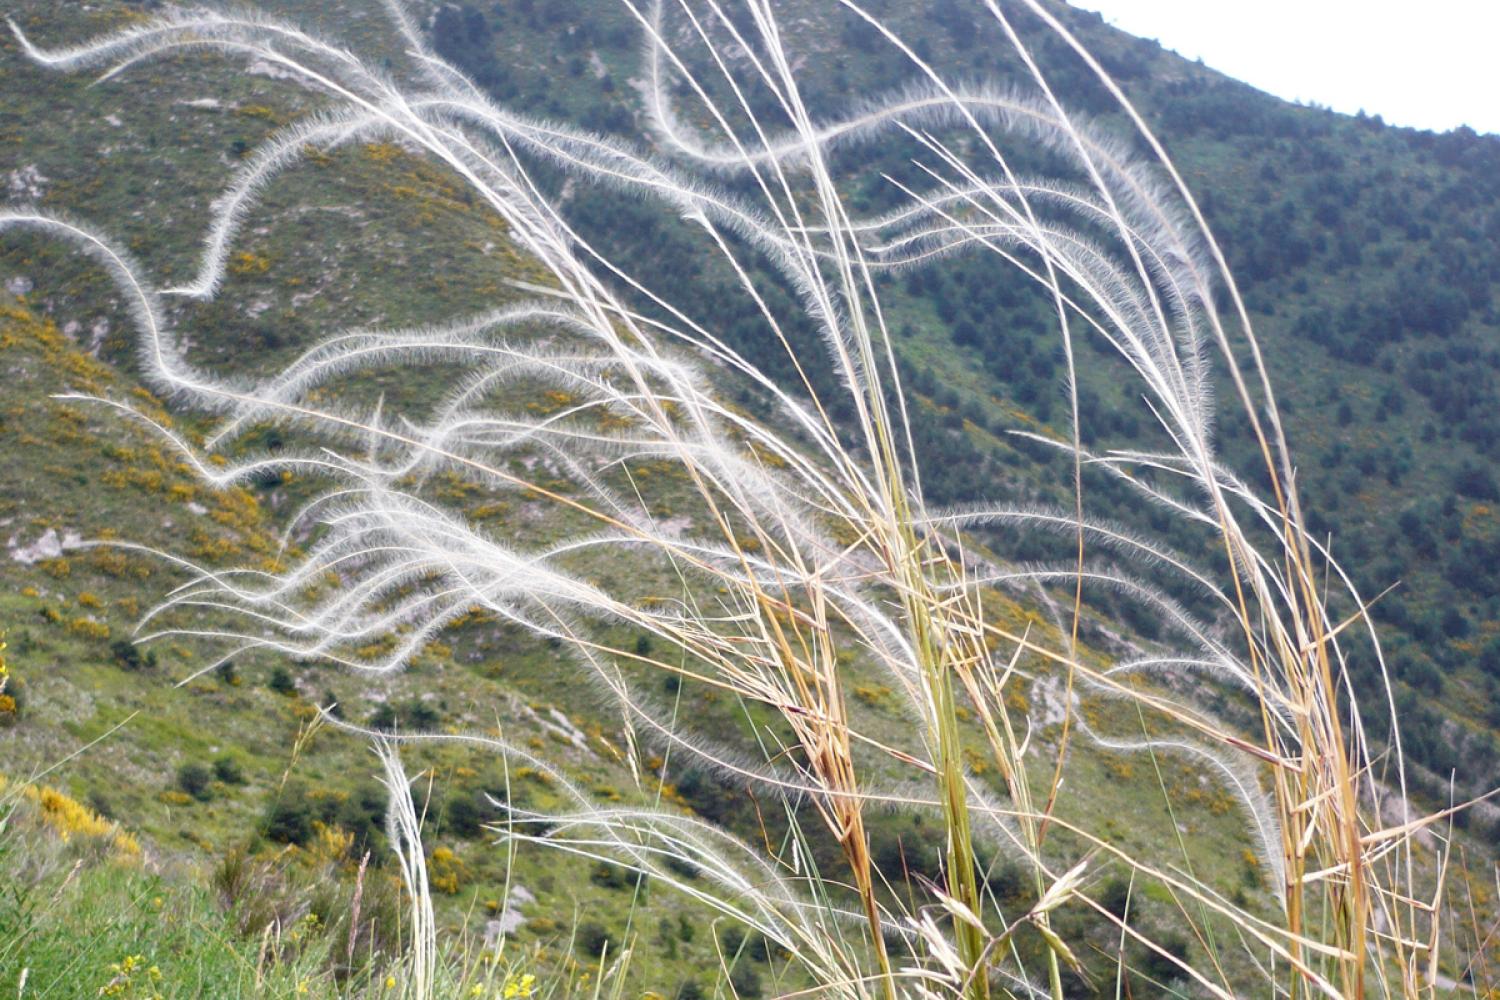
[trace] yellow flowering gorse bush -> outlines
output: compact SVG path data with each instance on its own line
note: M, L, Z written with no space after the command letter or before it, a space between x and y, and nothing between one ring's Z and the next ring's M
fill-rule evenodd
M53 787L28 784L20 787L20 796L38 807L42 821L65 843L76 837L106 839L118 854L127 857L138 857L142 851L135 837L119 828L116 824L100 816L91 809ZM0 792L6 788L9 780L0 773Z

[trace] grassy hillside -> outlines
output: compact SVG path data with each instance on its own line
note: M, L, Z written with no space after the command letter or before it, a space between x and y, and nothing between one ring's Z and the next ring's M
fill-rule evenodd
M136 377L135 347L107 280L62 246L22 238L6 249L3 337L7 392L2 435L9 460L0 516L8 546L0 604L16 711L7 715L3 772L15 783L66 760L51 782L138 837L147 868L203 885L242 851L273 865L287 845L316 851L325 827L349 836L326 864L350 885L367 853L388 882L380 769L361 739L311 727L321 704L354 723L389 728L503 734L545 752L605 802L636 787L606 710L562 676L563 660L476 616L398 675L372 681L251 651L216 665L223 650L208 642L130 645L137 621L180 578L170 563L144 552L79 544L116 538L215 566L275 564L307 540L280 534L314 486L274 474L245 488L210 489L149 429L96 404L58 401L59 392L123 399L190 437L199 427L191 413L170 415ZM194 361L228 370L262 371L297 352L325 324L413 323L433 310L491 307L513 294L500 282L536 276L507 244L503 226L459 200L452 183L394 147L371 144L336 153L293 180L267 223L231 263L230 287L210 305L185 307L176 319L192 331ZM277 125L311 109L303 95L267 75L244 75L217 61L148 70L134 87L107 93L28 66L7 40L2 69L7 121L6 168L38 177L38 201L110 229L163 277L186 273L205 206L217 194L224 164ZM606 933L573 943L577 929L607 928L614 951L626 926L644 926L647 982L670 989L717 965L713 933L677 929L680 904L546 851L510 863L479 829L498 815L486 796L544 810L558 801L545 775L505 770L487 753L449 746L415 754L432 777L417 794L428 814L428 848L448 859L434 869L446 923L481 940L507 894L529 900L525 948L579 955L574 976L586 972ZM84 972L43 933L12 944L0 965L7 990L29 966L28 996L69 996L80 981L110 982L109 965L147 947L126 942ZM242 893L182 887L196 907L233 906L251 962L265 921L257 905L293 921L333 905L312 895L303 860L291 865L284 900L255 880ZM91 16L41 6L17 12L29 30L61 38L111 27L135 15L125 4ZM498 524L521 514L537 533L549 530L525 503L496 502L453 477L434 484L434 493ZM156 957L175 995L202 995L217 980L184 978L196 961L163 936ZM352 398L420 399L435 386L377 375L350 389ZM311 960L276 973L275 980L337 966L336 927L322 927ZM434 270L421 263L433 245L455 239L474 247L473 263ZM31 865L28 826L6 847L19 870ZM372 948L399 953L400 926L380 928ZM51 891L46 883L30 891L33 907ZM109 150L102 158L79 156L84 147Z
M108 988L142 954L178 995L379 990L404 940L375 761L361 738L315 723L319 705L370 728L500 737L544 757L600 804L652 802L709 819L755 843L801 844L811 862L841 880L846 862L809 803L767 807L740 781L677 759L671 744L624 724L612 693L583 681L568 654L477 608L432 637L404 671L369 677L252 648L228 658L211 636L132 645L135 625L184 575L144 549L92 545L116 538L216 567L286 568L320 540L297 515L325 484L284 471L214 490L144 423L63 394L109 396L200 444L210 418L151 393L114 286L64 244L10 233L0 251L0 357L6 372L0 443L9 460L0 507L0 612L15 703L0 731L11 789L63 760L45 779L102 825L68 842L37 801L22 804L0 839L3 863L29 872L25 890L0 903L0 929L22 928L0 954L0 990L31 969L27 997ZM1368 598L1401 583L1374 607L1396 667L1409 753L1433 773L1493 784L1500 625L1493 575L1496 434L1491 433L1499 228L1492 204L1500 139L1415 133L1279 103L1068 11L1063 12L1160 130L1220 234L1261 329L1312 508ZM225 288L210 302L173 301L192 364L244 378L276 371L333 329L406 327L510 304L552 279L453 175L388 142L361 142L314 155L282 179L232 251ZM205 55L143 65L104 85L32 67L9 38L0 43L0 167L12 202L62 211L107 230L164 284L189 280L206 217L229 172L274 130L322 108L270 68ZM628 987L668 996L773 995L806 986L773 947L617 870L543 849L494 847L495 800L544 813L566 802L552 777L458 742L412 749L442 925L471 944L508 930L520 968L544 970L557 994L588 993L623 945L633 948ZM1042 296L990 262L960 258L946 269L883 278L930 500L944 506L1003 496L1066 505L1065 461L1014 430L1062 441L1069 431L1058 350ZM604 132L639 137L639 26L610 0L434 5L426 25L440 51L513 106ZM1151 856L1267 917L1276 906L1236 801L1191 758L1119 752L1077 740L1056 815L1132 855ZM585 234L677 290L680 304L777 377L788 375L705 252L707 240L660 209L538 169L537 182L566 202ZM807 47L805 77L816 114L833 118L852 96L900 84L879 39L825 6L786 3ZM582 536L592 523L530 491L496 493L448 471L413 485L420 495L500 538L536 545ZM751 765L779 755L758 740L781 724L763 703L620 666L665 719L687 718ZM893 3L882 12L946 73L1019 80L991 26L977 31L945 1L918 15ZM1098 448L1150 439L1150 413L1108 372L1103 345L1080 340L1084 444ZM420 418L463 372L439 364L361 371L329 386L341 404ZM919 900L944 863L920 812L871 815L870 845L896 896ZM1079 658L1096 667L1166 647L1162 626L1127 595L1088 594ZM404 78L412 72L374 3L281 3L265 5L327 32ZM1047 763L1061 744L1062 671L1024 656L1006 704L1034 729L1029 755ZM138 4L102 3L85 10L13 0L5 10L39 41L60 43L140 19ZM1174 931L1181 902L1160 884L1131 887L1106 862L1091 885L1114 906L1135 890L1134 919L1181 953L1201 957L1214 946ZM870 662L850 656L844 668L859 732L897 746L915 724ZM911 147L896 143L846 153L855 211L875 215L895 203L889 178L919 179ZM580 573L635 602L685 600L682 581L661 565L581 560ZM1061 645L1056 591L994 586L983 597L1006 627ZM669 462L630 460L617 475L662 520L693 509L692 483ZM1069 538L983 528L975 550L1002 567L1067 559ZM1130 506L1117 482L1086 479L1090 509L1194 550L1212 541ZM1099 984L1112 975L1116 930L1082 907L1057 916ZM1038 43L1066 100L1124 126L1084 69L1053 43ZM1085 693L1077 709L1096 733L1140 738L1149 725L1132 704ZM980 849L992 897L1023 911L1037 895L1021 871L988 843ZM126 912L87 954L69 953L51 905L98 924L102 898ZM270 422L241 438L233 458L320 443ZM970 773L997 797L1007 794L976 724L963 732ZM510 403L539 417L574 402L542 380L518 384ZM1247 731L1256 720L1230 691L1206 681L1192 693ZM341 918L368 852L373 866L369 926ZM1131 946L1137 996L1173 975L1148 949ZM269 927L302 934L262 977L256 943ZM874 785L910 777L893 759L863 748L858 758ZM149 918L161 895L193 926L187 946ZM719 372L721 392L753 413L771 410L763 393ZM619 627L597 641L650 657L653 639ZM1244 426L1221 428L1226 459L1251 466ZM222 968L193 950L221 936L239 958ZM230 621L212 610L164 619L210 632ZM1047 945L1027 928L1014 947L1035 964ZM1488 926L1494 902L1479 879L1473 925ZM775 309L793 300L760 273ZM376 659L400 641L396 634L362 651ZM503 994L509 973L489 971L485 986ZM1059 832L1059 857L1082 850ZM1443 968L1460 976L1467 950Z
M1452 770L1474 791L1492 787L1500 770L1493 737L1500 686L1500 611L1495 604L1496 398L1500 217L1495 208L1500 139L1460 130L1439 135L1287 104L1106 26L1095 16L1059 7L1060 15L1127 91L1178 164L1220 239L1264 342L1317 525L1369 600L1384 594L1373 608L1398 677L1407 749L1433 775L1428 791L1439 797ZM1045 298L1009 269L963 257L941 273L913 273L889 298L913 386L932 403L917 433L952 461L934 462L924 485L939 502L970 502L1047 489L1012 430L1066 435L1068 414L1059 383L1062 359ZM507 102L623 136L635 136L643 72L631 17L613 4L576 0L559 4L449 4L433 23L440 47ZM837 121L857 95L894 91L914 76L897 52L851 14L789 3L807 59L801 78L816 116ZM997 27L946 0L915 10L894 4L869 5L948 78L1025 82ZM1081 402L1085 442L1101 447L1138 441L1152 416L1097 364L1086 364ZM1018 14L1054 86L1070 106L1098 114L1123 136L1130 129L1092 73L1047 32ZM855 210L874 215L900 200L896 183L921 183L920 149L894 140L848 153L846 167L867 179ZM601 194L586 212L634 254L665 263L683 256L649 212ZM1089 489L1100 510L1149 532L1112 483L1102 478ZM1229 463L1243 467L1253 448L1237 426L1226 426L1221 443ZM752 317L729 316L725 324L732 343L754 345ZM685 121L710 127L682 94ZM1102 344L1080 341L1088 357L1102 359ZM1364 663L1357 680L1370 684L1374 665Z

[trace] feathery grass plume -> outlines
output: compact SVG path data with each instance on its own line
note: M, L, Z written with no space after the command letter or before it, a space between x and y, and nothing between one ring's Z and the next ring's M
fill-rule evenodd
M438 951L436 925L427 874L427 863L421 835L421 819L411 793L410 782L402 764L397 747L391 741L376 739L372 746L381 764L388 797L387 822L387 838L397 858L403 883L406 888L410 906L409 946L407 950L405 976L406 996L421 1000L435 996L436 958Z
M398 0L387 4L418 74L398 80L342 48L258 13L171 10L110 36L51 51L13 30L32 60L126 85L136 64L190 49L265 62L328 102L321 113L271 134L227 179L191 282L158 292L142 268L87 227L39 212L0 212L0 229L31 228L79 243L128 292L148 377L181 402L222 416L202 447L165 427L152 427L216 486L290 469L330 483L288 526L319 529L289 570L217 569L172 556L190 578L144 617L142 640L185 634L379 674L398 669L442 629L477 608L570 652L570 665L618 703L627 726L812 806L849 863L855 904L814 871L783 872L721 829L661 810L600 808L584 795L542 835L520 814L507 835L644 871L789 949L820 990L840 996L1061 994L1077 952L1052 925L1065 906L1093 912L1208 995L1418 996L1430 988L1440 925L1409 843L1413 835L1391 691L1353 692L1342 664L1358 627L1375 639L1348 575L1307 533L1270 384L1234 281L1188 190L1123 93L1040 0L975 0L974 15L995 22L1034 84L1025 92L951 81L855 0L837 5L909 64L914 83L832 120L819 119L804 96L795 52L768 0L627 7L643 34L652 148L508 111L432 52ZM228 378L189 367L165 318L161 296L213 297L225 282L232 247L268 192L313 151L380 137L447 169L546 276L511 286L530 298L408 329L331 331L268 379ZM884 274L939 265L955 254L988 254L1036 281L1055 315L1067 368L1068 440L1072 507L928 510L909 408L881 294ZM1164 858L1135 856L1058 811L1072 739L1115 752L1186 755L1207 763L1241 804L1247 838L1273 879L1280 917L1268 921ZM552 177L663 205L698 236L784 357L773 375L676 300L668 276L639 272L587 232ZM774 710L760 734L779 766L749 769L722 755L709 735L663 725L635 678L660 671ZM871 854L866 811L874 804L937 811L945 836L940 908L904 912ZM1111 347L1151 418L1150 441L1099 453L1084 449L1074 341L1088 335ZM1021 9L1092 67L1154 154L1150 162L1060 104L1013 16ZM1100 856L1165 889L1206 958L1191 962L1091 897L1080 853ZM1138 603L1177 640L1174 648L1105 668L1080 648L1085 595L1100 588ZM1185 555L1086 514L1084 470L1111 475L1212 542ZM881 142L909 150L922 185L885 178L900 207L866 220L846 208L850 155ZM422 364L465 372L427 406L358 405L339 391L361 372ZM542 508L553 532L494 533L426 487L443 474ZM1064 677L1057 759L1034 774L1031 719L1011 703L1025 660ZM900 741L861 731L848 704L851 660L882 672L917 724ZM977 541L993 525L1070 537L1074 558L1058 566L1003 565ZM1199 678L1245 692L1259 731L1241 732L1154 677ZM1224 468L1215 440L1216 379L1255 435L1264 469ZM1008 913L978 872L979 844L1020 860L1036 902ZM1053 629L1012 628L995 609L995 587L1024 588L1055 608ZM1076 710L1084 694L1127 705L1141 721L1138 735L1103 732ZM602 570L617 559L681 588L674 601L643 601ZM302 447L238 459L230 449L266 421L288 427ZM426 877L412 817L396 811L393 832L411 886ZM1394 744L1378 764L1356 706L1383 700ZM987 745L1007 798L995 802L970 767L965 733ZM664 518L639 478L646 463L669 466L680 485ZM1230 627L1200 619L1166 594L1164 577L1199 592ZM893 763L928 782L931 792L883 792L877 765ZM431 909L423 910L413 964L418 983L432 981ZM1028 969L1016 942L1022 924L1044 941L1045 969ZM626 626L674 655L611 644L606 626ZM725 382L751 387L763 402L754 414L724 402ZM1356 615L1336 621L1322 586L1331 573ZM700 136L675 109L681 93L711 124ZM711 874L702 884L671 876L671 857ZM497 751L566 778L535 756L494 740ZM1057 176L1025 176L1019 163L1065 163ZM866 929L862 947L845 936L852 912ZM525 405L549 389L557 405L543 413ZM405 781L387 749L388 784Z

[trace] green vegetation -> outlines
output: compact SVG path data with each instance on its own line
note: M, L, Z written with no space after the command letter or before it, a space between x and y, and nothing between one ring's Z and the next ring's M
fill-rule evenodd
M132 841L80 805L45 788L41 797L14 796L14 786L0 791L0 866L8 875L0 897L0 987L12 995L62 1000L84 995L146 1000L230 997L260 1000L314 996L396 1000L415 996L405 954L399 882L379 869L347 869L338 837L326 837L306 850L257 858L232 850L206 873L174 864L147 867ZM565 979L541 979L539 951L519 945L499 957L474 934L456 933L445 937L443 992L451 997L561 998L588 994Z
M388 460L403 447L385 427L422 426L476 369L470 357L353 363L295 398L311 413L397 414L363 441L260 411L212 446L213 419L151 393L164 382L136 353L114 287L62 245L7 233L0 278L25 278L0 320L9 391L0 428L17 484L0 501L10 541L0 611L12 648L0 709L15 781L106 735L57 777L115 841L111 815L148 845L142 862L96 850L75 878L59 859L81 850L8 832L42 820L12 813L0 862L25 872L0 910L0 968L32 969L28 997L84 980L115 995L376 996L408 988L409 928L380 786L362 738L324 725L318 711L378 732L476 738L405 747L452 995L517 995L533 969L551 995L591 995L596 984L669 996L769 996L809 987L819 974L776 918L729 906L707 921L700 905L726 882L711 850L641 860L638 841L701 818L811 881L818 905L864 914L796 938L835 969L889 969L882 929L933 906L965 969L994 959L1059 995L1185 989L1184 970L1210 970L1229 984L1254 974L1230 936L1253 917L1346 945L1373 905L1333 888L1288 918L1278 874L1348 866L1364 816L1323 814L1391 736L1380 699L1366 700L1369 747L1338 732L1344 677L1368 693L1384 674L1363 648L1338 658L1309 638L1310 675L1297 678L1295 643L1358 610L1345 595L1265 641L1314 718L1292 735L1268 732L1260 760L1316 759L1318 767L1258 772L1284 837L1257 839L1245 795L1196 757L1158 751L1190 736L1274 728L1224 675L1112 682L1111 667L1171 649L1183 622L1233 623L1204 587L1111 549L1104 583L1073 606L1074 533L1002 516L941 535L908 509L908 444L933 510L1003 497L1051 517L1072 510L1064 359L1048 296L982 252L840 285L840 301L878 300L896 352L855 366L902 382L862 384L831 362L817 316L743 233L726 236L743 278L680 212L538 162L533 179L606 259L627 261L771 381L827 401L826 443L753 379L713 370L700 397L659 392L660 414L625 406L616 383L564 363L474 402L533 431L550 421L582 436L660 435L589 473L481 437L391 483L494 544L532 553L594 537L601 527L589 490L608 491L668 552L576 556L546 586L583 579L621 604L580 643L572 615L487 576L435 624L407 613L452 563L431 560L358 609L399 624L376 634L358 618L325 617L368 566L319 554L341 529L312 511L327 485L307 457L318 448ZM1451 767L1474 789L1495 781L1500 665L1493 381L1499 140L1458 134L1438 138L1279 104L1070 12L1062 15L1143 107L1202 200L1244 289L1285 415L1308 515L1276 563L1299 581L1327 575L1312 546L1330 535L1362 598L1374 603L1419 801L1442 804ZM362 140L307 150L236 239L216 298L171 305L191 363L248 382L281 371L333 329L395 329L514 304L559 283L469 183L402 143ZM128 87L40 73L5 42L0 83L16 99L0 135L48 206L104 224L165 284L194 280L199 223L230 168L322 104L284 79L218 59L132 67ZM619 137L641 132L639 27L625 11L581 0L441 5L430 22L433 46L509 106ZM883 486L856 497L881 515L838 516L827 545L806 547L738 496L720 522L704 513L704 468L670 451L700 402L725 398L764 439L725 438L769 483L821 445ZM133 627L189 575L136 548L83 546L83 539L139 542L213 570L310 571L278 607L341 636L320 649L370 672L342 671L232 614L224 591L201 589L218 607L166 606L142 636ZM784 13L823 48L799 75L817 120L906 77L910 66L856 18L793 2ZM1079 441L1087 449L1167 447L1137 384L1120 378L1103 337L1077 334ZM1021 82L999 30L943 0L922 11L872 5L947 73ZM1118 475L1088 467L1081 481L1090 516L1194 555L1242 557L1241 538L1143 504ZM920 136L834 149L829 170L857 219L881 215L924 179ZM843 546L867 559L920 670L908 685L857 610L839 612L843 570L797 575ZM24 30L50 45L135 21L133 4L85 13L22 1ZM1060 94L1123 130L1121 115L1059 41L1025 19ZM1251 417L1228 405L1219 413L1216 454L1270 496ZM709 581L676 548L679 536L787 571L780 590L732 569ZM407 80L389 29L287 1L288 12L331 18L360 52ZM1466 882L1473 915L1440 968L1461 980L1496 903L1480 877ZM606 309L628 355L674 315L641 297L634 315ZM142 424L56 393L120 398L181 438L176 448ZM487 921L526 958L510 970L476 963ZM520 327L505 346L544 353L573 332ZM1459 843L1481 847L1494 820L1481 811L1458 813ZM1320 968L1350 994L1364 962L1330 958ZM1015 168L1046 176L1065 156L1023 149ZM1441 860L1425 840L1400 845L1426 880ZM765 777L805 784L803 796L758 798ZM75 954L63 931L73 920L102 930ZM974 567L1050 567L1019 584ZM705 732L706 766L670 737ZM236 485L204 478L219 471L266 460ZM652 817L625 837L597 816ZM936 808L866 809L866 793ZM353 892L369 892L370 927L349 916ZM781 122L766 93L751 87L751 108ZM949 990L983 997L993 985L982 975ZM991 805L1021 819L996 837ZM77 150L107 148L111 163L97 170ZM732 176L723 189L752 199L754 182ZM1114 470L1166 481L1136 461ZM422 509L378 509L419 524Z
M1203 206L1251 309L1299 460L1314 534L1328 537L1372 609L1397 679L1405 750L1424 770L1412 777L1433 802L1445 801L1451 771L1474 794L1500 782L1492 706L1500 702L1500 657L1481 654L1500 632L1500 542L1493 468L1500 461L1499 308L1493 293L1500 281L1500 139L1461 129L1441 135L1290 105L1110 29L1091 15L1059 9L1059 15L1118 80L1165 143ZM1010 435L1018 431L1066 437L1069 413L1059 386L1063 363L1048 299L1012 269L972 253L943 268L910 271L885 291L909 390L931 405L914 408L917 452L946 456L923 473L924 490L937 503L974 503L1020 492L1066 506L1054 475L1062 456ZM629 62L636 42L609 13L575 3L506 7L462 4L439 21L449 56L489 86L483 66L505 60L509 80L495 95L533 113L568 117L610 133L631 134L635 95L580 73L537 89L514 83L541 69L544 36L562 24L570 47L594 52L610 67ZM759 314L709 263L695 237L646 204L587 187L576 195L589 237L663 277L689 312L713 306L729 343L778 379L791 374L779 346L758 332ZM957 79L1024 80L998 27L959 0L937 0L917 10L880 2L868 7ZM799 75L815 114L833 119L858 96L884 91L912 75L897 53L853 18L797 6L797 15L839 41ZM1155 420L1099 363L1079 365L1083 442L1094 449L1142 441ZM893 141L847 156L867 182L850 204L863 215L877 214L902 200L897 184L921 184L916 146ZM1018 13L1057 92L1072 106L1118 119L1112 100L1060 41ZM1181 523L1133 504L1118 480L1099 474L1084 483L1097 514L1189 549L1195 542ZM1025 560L1058 558L1067 541L1024 534L990 539L998 551ZM1220 439L1227 463L1243 469L1254 459L1254 444L1230 416ZM1090 597L1153 639L1150 616L1113 595ZM1369 656L1349 663L1354 684L1378 684L1379 669ZM1097 340L1079 338L1081 356L1097 363L1108 349ZM798 351L814 349L809 329L787 332ZM828 394L832 369L813 368L814 389ZM1384 712L1366 718L1375 736L1388 737ZM767 291L773 310L787 306L773 287ZM830 404L841 422L851 417L836 397Z

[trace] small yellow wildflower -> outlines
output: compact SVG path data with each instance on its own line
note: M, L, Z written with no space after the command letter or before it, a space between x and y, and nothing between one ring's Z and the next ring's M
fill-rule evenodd
M519 976L508 975L502 990L503 1000L514 1000L531 996L536 982L536 977L530 973Z
M161 981L162 974L158 966L153 964L143 969L147 960L142 954L127 955L118 962L111 963L106 967L111 976L110 981L98 990L98 995L109 997L135 997L144 1000L161 1000L161 994L153 987L147 987L135 978L138 973L144 972L145 978L153 984Z
M387 976L384 982L384 986L387 990L395 988L396 984L396 979L392 976Z

